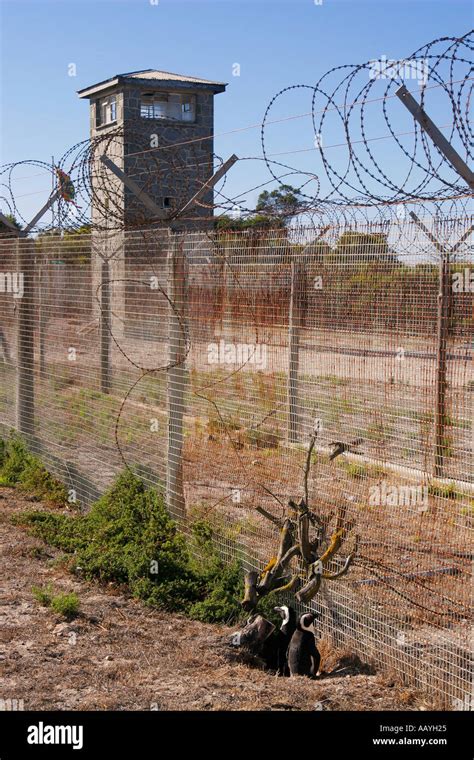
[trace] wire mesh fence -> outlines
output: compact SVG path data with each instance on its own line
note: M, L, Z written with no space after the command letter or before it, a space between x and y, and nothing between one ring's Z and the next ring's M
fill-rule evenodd
M356 557L344 578L324 581L312 604L321 614L322 634L393 671L409 683L432 693L445 706L460 709L471 706L470 557L474 502L473 471L473 341L474 259L472 253L472 217L447 219L406 218L288 230L191 232L175 234L162 230L51 234L0 241L0 330L1 372L0 421L4 430L18 429L50 468L68 484L70 499L84 508L107 488L123 466L133 467L147 483L166 489L168 507L185 531L197 517L212 520L217 547L227 560L240 560L245 569L261 570L275 553L278 536L277 522L303 493L303 473L311 431L318 430L307 483L311 507L329 527L341 513ZM337 574L343 560L333 559L330 567Z

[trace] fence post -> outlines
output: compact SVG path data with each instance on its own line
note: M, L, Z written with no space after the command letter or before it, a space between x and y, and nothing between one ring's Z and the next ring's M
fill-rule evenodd
M42 255L39 261L38 274L38 330L39 336L38 340L39 348L39 373L41 378L44 379L46 375L45 339L46 323L45 285L46 277L48 270L45 271L45 261Z
M443 476L444 453L445 444L444 437L446 414L446 388L447 366L447 346L449 331L451 297L449 279L449 254L441 253L439 264L439 286L437 308L437 358L435 392L435 451L434 476L439 477Z
M289 314L288 361L288 442L298 442L301 424L299 408L299 382L298 378L299 366L300 333L305 313L305 293L306 281L303 263L292 260L291 265L291 288Z
M17 376L16 399L16 427L21 434L34 435L34 325L35 321L34 306L35 247L33 239L19 238L17 242L17 265L18 275L23 278L23 292L22 297L17 299Z
M183 426L186 373L184 365L187 349L186 294L187 288L185 255L183 249L183 240L170 232L167 262L167 287L169 319L169 342L167 387L168 440L166 498L168 510L175 520L185 521L185 504L183 484Z
M106 394L110 393L111 387L111 371L110 358L111 336L111 310L110 283L109 262L106 260L102 260L100 274L100 317L99 321L100 327L100 389L102 393Z

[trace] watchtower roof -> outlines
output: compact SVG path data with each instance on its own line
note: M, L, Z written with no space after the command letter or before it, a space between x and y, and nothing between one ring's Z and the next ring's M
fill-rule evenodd
M128 84L143 85L149 87L165 88L198 89L210 90L216 93L224 92L226 87L226 83L153 69L145 69L116 75L108 79L82 89L77 93L80 98L89 98L101 92L109 89L121 84L125 85Z

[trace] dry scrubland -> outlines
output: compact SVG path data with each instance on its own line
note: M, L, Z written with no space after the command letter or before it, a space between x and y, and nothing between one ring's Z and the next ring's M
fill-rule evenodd
M281 679L246 665L226 643L232 628L200 623L175 615L149 609L116 587L80 582L61 567L59 553L10 522L11 515L32 508L31 500L12 489L2 488L0 494L0 570L2 578L0 597L0 676L2 684L2 698L23 700L25 709L94 710L408 710L430 709L433 705L414 691L402 686L389 674L381 675L349 653L331 649L326 641L321 643L323 676L316 682L299 679ZM80 599L80 614L69 623L37 602L31 591L32 586L49 584L62 591L75 591Z

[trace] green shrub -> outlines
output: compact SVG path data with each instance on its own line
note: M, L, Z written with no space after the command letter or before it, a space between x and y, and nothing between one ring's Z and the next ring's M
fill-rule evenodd
M211 622L229 622L241 615L242 572L238 564L226 565L219 556L214 546L214 528L204 521L195 522L187 542L167 513L162 494L153 489L146 489L142 481L128 469L121 474L113 485L92 507L88 514L74 516L34 511L24 512L15 521L25 524L34 535L69 554L73 570L88 579L126 584L132 594L151 606L177 612L186 613L195 619Z
M60 548L69 553L74 553L83 545L87 543L84 527L83 517L78 516L73 519L67 515L61 514L55 514L44 511L30 510L11 517L13 523L27 525L33 535L37 536L52 546Z
M32 458L31 462L22 473L19 480L19 485L20 489L29 493L39 500L43 500L50 504L63 505L67 502L67 490L63 484L44 468L38 460Z
M55 594L51 583L44 587L32 586L32 593L36 600L43 606L51 608L54 612L67 618L71 618L77 615L79 607L79 598L75 592L66 593L62 592Z
M203 581L204 598L192 604L188 612L191 618L207 622L225 622L230 623L242 616L242 609L240 605L244 590L242 570L238 561L227 565L223 562L215 548L214 541L216 537L217 528L205 520L198 520L192 526L189 542L190 554L190 565L195 575Z
M51 584L49 584L45 587L33 586L31 590L33 595L38 602L43 606L50 606L53 593L53 589Z
M47 471L38 458L32 455L28 450L23 440L18 435L13 434L6 444L3 440L0 450L0 485L16 486L25 491L39 500L43 500L51 504L63 505L67 499L67 490L64 485Z
M191 605L188 611L189 617L206 622L222 622L230 624L237 620L242 614L242 609L240 603L244 592L243 575L239 563L235 562L226 566L221 563L221 567L219 573L210 578L206 586L207 593L202 601L198 601Z
M20 437L14 433L6 443L3 441L3 449L0 473L0 482L2 485L13 486L17 485L23 473L31 464L33 458L29 453L24 443Z
M77 615L79 607L79 599L76 593L73 592L69 593L60 593L54 596L51 600L50 607L54 612L67 618L71 618Z

